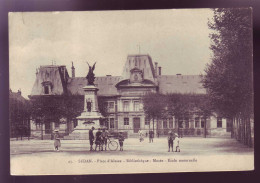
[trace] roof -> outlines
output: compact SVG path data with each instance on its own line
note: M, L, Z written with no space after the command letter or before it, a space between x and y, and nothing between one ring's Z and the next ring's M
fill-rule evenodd
M103 76L101 77L96 77L94 83L97 88L98 86L99 91L98 91L97 95L102 96L110 96L119 95L115 86L121 79L121 77L119 76ZM68 89L68 93L74 95L84 95L84 92L83 87L87 85L88 83L87 79L84 77L76 77L74 78L69 78L67 87Z
M147 53L147 55L143 55L138 54L134 55L129 55L127 56L127 60L125 63L125 64L122 75L122 80L129 79L130 79L130 71L135 68L136 68L140 69L143 73L144 80L145 79L150 80L154 82L155 74L155 72L153 64L152 59Z
M39 68L39 72L36 76L36 79L31 92L31 95L43 95L44 93L43 89L42 88L42 83L47 82L51 83L53 87L52 90L52 94L55 95L59 95L63 94L66 89L63 73L65 69L65 71L67 76L68 76L65 66L61 66L49 65L47 66L42 66Z
M13 99L18 101L24 104L25 104L29 101L28 100L24 98L21 94L22 93L16 92L11 92L10 90L9 95L9 99Z
M169 93L191 93L202 94L206 94L206 90L205 89L202 85L201 80L201 76L197 75L160 75L158 76L159 92L160 92L164 94Z

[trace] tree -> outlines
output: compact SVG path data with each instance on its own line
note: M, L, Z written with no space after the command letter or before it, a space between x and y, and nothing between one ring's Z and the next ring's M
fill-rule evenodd
M43 124L50 123L50 122L61 123L60 118L66 118L68 122L69 121L75 119L83 110L84 109L83 96L71 96L64 95L60 96L47 96L35 97L31 98L31 102L32 106L30 111L31 113L32 118L41 126L41 134L43 140Z
M108 109L108 103L106 101L105 97L103 97L99 96L98 99L98 104L99 110L101 114L104 118L100 119L101 120L101 124L103 125L107 125L105 123L105 121L109 119L106 118L109 116Z
M143 104L143 108L147 118L153 120L153 132L154 130L154 121L156 118L157 124L157 128L158 126L158 119L160 119L164 116L165 112L166 104L166 99L164 95L157 93L149 93L145 95L142 100Z
M175 118L175 128L177 125L178 133L179 135L180 133L182 137L182 132L180 132L180 125L182 125L180 122L180 120L184 118L184 116L188 116L190 111L189 102L190 102L189 99L188 95L181 94L175 93L171 94L168 94L167 97L167 106L169 115Z
M211 117L213 113L212 104L211 106L209 95L201 94L195 94L197 95L193 95L194 110L195 110L197 114L203 118L205 123L204 126L204 136L206 139L207 133L207 119Z
M253 93L252 46L252 12L250 8L234 9L236 8L228 9L219 8L214 10L214 15L213 20L208 22L209 28L213 30L213 32L210 36L212 43L210 47L213 53L212 62L211 64L207 65L205 70L206 74L202 79L203 85L207 90L212 108L224 117L228 118L232 118L237 125L232 125L238 127L238 140L241 140L245 144L251 146L251 133L250 120L253 116Z

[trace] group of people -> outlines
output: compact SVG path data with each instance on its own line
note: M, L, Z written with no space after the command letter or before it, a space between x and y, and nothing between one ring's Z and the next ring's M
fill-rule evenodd
M107 146L108 136L109 134L107 130L105 129L101 129L99 128L95 135L95 137L93 132L95 128L93 126L89 131L89 137L90 147L90 151L96 151L98 146L98 150L100 151L107 150ZM171 149L172 153L175 149L175 152L180 152L180 139L178 138L178 134L171 131L169 131L168 134L167 138L168 140L168 151L169 153ZM59 135L58 130L54 130L54 151L59 151L59 149L61 146L60 138ZM120 147L120 151L123 151L123 143L125 138L124 137L122 132L119 132L118 139ZM149 132L149 143L153 143L154 133L151 129ZM144 134L142 130L139 130L138 133L140 142L144 141ZM93 149L93 145L95 141L95 149ZM147 137L147 133L146 131L146 135Z
M107 148L107 145L108 133L106 129L103 129L101 132L101 129L98 129L97 133L96 131L96 136L94 136L93 132L95 128L93 126L89 131L89 137L90 147L90 151L96 151L98 146L99 150L103 151L103 148L106 152ZM93 145L95 141L95 149L93 149Z
M139 136L139 140L140 142L144 141L144 134L142 130L140 129L138 132ZM152 143L153 142L154 134L154 133L151 129L149 132L149 143ZM146 136L147 138L148 134L146 131Z
M172 133L174 132L170 131L169 130L167 138L168 140L168 151L169 153L171 148L173 153L174 150L172 149L175 149L175 152L180 152L180 140L177 133ZM153 143L154 133L151 129L149 132L149 143ZM144 135L142 130L140 130L138 131L139 137L140 142L144 141ZM146 131L146 136L147 138L148 134Z
M175 152L180 152L180 141L178 137L178 134L176 133L171 132L173 131L169 131L168 134L168 151L169 153L171 148L173 153L173 149L175 149ZM175 147L174 145L175 143Z
M107 130L106 129L102 129L102 130L99 128L95 135L95 137L93 132L95 128L93 126L89 131L89 137L90 147L90 151L96 151L98 146L98 150L101 151L105 150L106 152L107 148L108 134L109 134ZM123 147L124 137L122 132L119 132L118 139L120 147L120 151L123 151ZM93 149L93 145L95 141L95 149Z

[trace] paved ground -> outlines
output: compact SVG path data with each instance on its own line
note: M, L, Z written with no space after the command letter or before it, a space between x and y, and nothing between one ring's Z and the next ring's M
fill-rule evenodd
M53 141L49 140L34 140L10 141L11 165L11 175L56 175L79 174L114 173L137 173L191 171L205 171L252 170L254 166L254 150L239 143L235 139L213 138L181 138L181 153L172 152L168 152L167 139L165 138L155 138L153 143L149 143L147 138L142 143L136 138L126 139L124 145L124 151L105 151L89 152L89 142L86 140L62 140L61 151L54 152ZM185 160L185 162L180 162L180 160Z
M137 138L126 139L124 143L124 152L116 151L89 152L89 140L65 140L61 141L61 145L60 152L54 152L53 147L53 140L35 140L11 141L11 147L10 151L11 157L33 154L35 154L43 156L50 153L59 153L59 155L68 155L73 156L81 154L82 155L87 154L91 156L96 154L109 155L143 155L147 156L152 155L168 155L167 139L163 137L164 138L155 138L153 143L149 143L147 138L143 142L139 142ZM181 152L177 155L220 155L237 154L244 155L253 154L253 149L245 146L233 139L213 138L201 138L192 137L188 138L181 138Z

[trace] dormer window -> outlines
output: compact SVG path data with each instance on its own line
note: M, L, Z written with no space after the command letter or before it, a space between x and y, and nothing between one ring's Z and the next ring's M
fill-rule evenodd
M42 82L43 89L43 93L44 95L48 95L51 94L52 88L52 83L49 81L46 81Z
M49 86L44 86L44 94L49 94Z
M135 82L133 83L138 83L142 82L143 78L142 75L142 71L140 69L136 68L132 69L131 69L130 73L131 71L130 78L130 82L132 83Z

